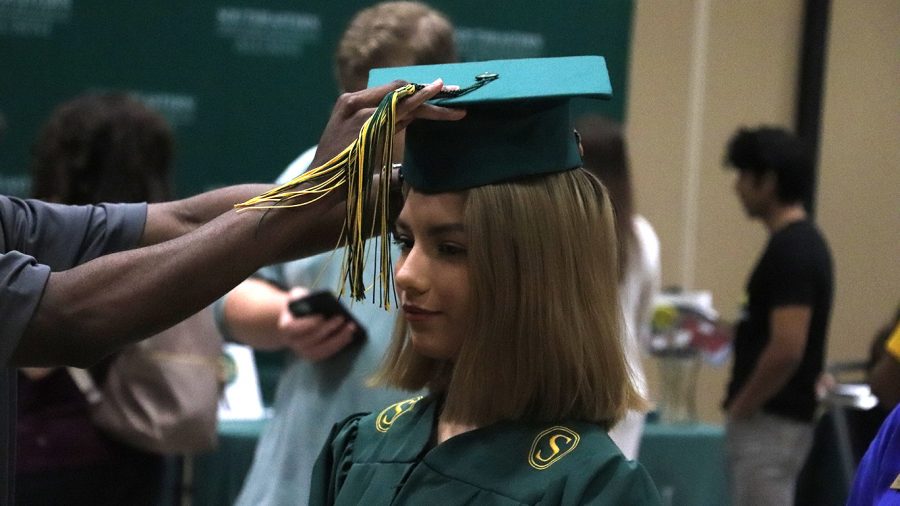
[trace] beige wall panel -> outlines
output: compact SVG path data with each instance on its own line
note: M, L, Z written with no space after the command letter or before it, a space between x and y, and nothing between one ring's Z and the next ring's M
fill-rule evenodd
M860 359L866 356L869 344L878 328L888 322L900 302L900 4L895 0L835 0L832 4L832 14L824 107L818 202L818 220L828 237L836 263L837 279L835 305L830 331L829 362Z
M698 194L699 217L696 235L695 287L712 290L717 307L726 318L734 320L743 299L746 279L766 241L766 233L761 223L747 219L733 190L734 172L723 168L722 161L726 143L737 127L775 124L792 128L798 56L800 52L799 28L803 9L800 1L732 2L713 2L706 73L702 162Z
M687 115L687 95L688 91L692 20L690 9L685 9L686 2L660 2L636 1L630 68L630 86L626 128L629 138L633 180L637 210L652 222L663 246L662 269L665 284L679 284L681 277L682 239L684 224L682 209L686 145L684 122Z

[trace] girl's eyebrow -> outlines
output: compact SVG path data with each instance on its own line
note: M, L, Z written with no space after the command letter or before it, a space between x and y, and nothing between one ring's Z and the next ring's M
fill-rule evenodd
M433 236L437 236L449 233L458 232L464 232L466 227L461 223L448 223L446 224L442 224L434 225L430 226L427 230L428 235Z
M401 230L405 231L409 229L408 225L403 221L399 218L397 218L394 223L393 228L393 232L395 233L400 230Z
M426 234L430 236L437 236L450 233L460 232L464 232L465 230L464 224L457 222L449 222L451 223L438 224L429 226L426 231ZM395 221L393 231L394 233L401 232L408 232L411 227L399 218Z

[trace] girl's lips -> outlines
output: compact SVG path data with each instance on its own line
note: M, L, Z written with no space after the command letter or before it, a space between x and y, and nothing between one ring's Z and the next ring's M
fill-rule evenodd
M402 307L405 318L409 321L423 321L439 314L439 312L429 310L410 304L403 304Z

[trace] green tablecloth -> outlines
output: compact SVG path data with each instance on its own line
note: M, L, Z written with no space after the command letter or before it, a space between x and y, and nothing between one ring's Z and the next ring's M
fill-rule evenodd
M234 502L242 487L244 479L250 468L258 438L265 424L265 419L254 421L224 421L219 423L219 444L216 451L193 457L192 504L195 506L229 506Z
M702 506L707 505L724 506L728 505L724 453L724 433L722 427L703 424L685 424L675 425L647 423L642 441L639 460L646 468L654 480L667 506ZM238 494L252 462L256 441L266 421L221 422L219 428L219 448L214 452L193 459L193 506L230 506Z
M671 506L725 506L729 505L725 461L724 427L702 424L674 424L648 423L643 434L638 459L652 477L663 499L663 504Z

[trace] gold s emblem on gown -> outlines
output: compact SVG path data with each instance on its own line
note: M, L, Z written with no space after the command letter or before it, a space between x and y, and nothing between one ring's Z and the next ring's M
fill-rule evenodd
M547 468L573 450L577 445L580 440L579 434L565 427L559 426L555 426L541 432L535 439L532 445L529 453L528 462L532 467L538 470L542 470Z
M397 418L411 410L416 403L424 397L422 395L414 398L408 399L391 405L380 412L376 419L376 430L383 433L388 431L388 430Z

